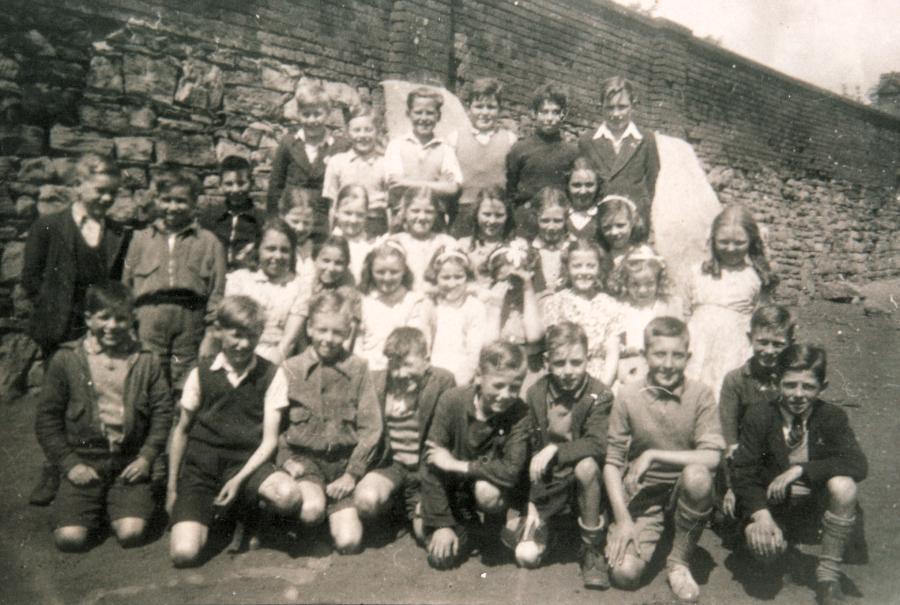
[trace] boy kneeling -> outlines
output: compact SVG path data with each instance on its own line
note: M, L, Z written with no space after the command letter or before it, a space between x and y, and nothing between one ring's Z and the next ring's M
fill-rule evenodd
M197 564L208 538L209 527L214 518L222 516L237 502L245 514L254 515L257 496L265 494L272 500L272 468L267 462L275 451L282 412L287 406L287 382L283 371L254 353L264 325L264 311L255 300L242 296L232 296L224 299L217 309L212 333L220 342L221 350L211 362L203 361L188 374L180 403L181 414L172 436L168 488L166 506L171 522L170 555L176 567Z
M526 357L518 345L498 341L483 347L474 384L449 390L439 399L429 434L424 463L420 468L422 477L422 506L429 565L438 569L447 569L463 562L471 549L471 532L479 526L478 512L493 520L505 515L509 504L524 492L523 477L529 454L528 438L532 428L526 405L519 397L526 371Z
M588 339L582 327L572 322L562 322L549 328L546 335L546 356L549 375L543 377L528 390L526 398L534 428L532 444L533 456L528 470L531 483L528 514L520 531L515 549L516 559L521 566L531 568L538 566L546 547L546 524L551 519L576 507L582 540L581 570L584 587L604 590L609 587L608 571L602 549L604 530L600 509L601 501L600 467L597 463L605 457L607 422L613 398L611 391L601 382L587 373Z
M816 574L818 600L824 604L839 603L844 599L840 587L841 563L845 548L856 521L857 499L857 483L867 476L867 461L842 410L818 398L826 386L826 352L818 347L794 345L786 350L781 362L780 395L768 405L751 408L744 420L739 444L734 457L734 486L739 506L749 522L744 531L748 546L754 555L765 561L776 561L788 548L787 536L793 534L809 518L821 518L824 531Z
M609 420L608 445L603 477L615 521L609 528L606 552L613 584L626 589L637 588L668 521L674 521L673 545L667 561L668 582L674 594L682 601L697 601L700 591L688 567L690 557L713 508L713 474L719 463L724 444L713 393L705 385L685 378L684 370L690 356L688 331L683 321L670 317L658 317L649 322L644 333L648 373L646 378L623 386L615 400Z
M66 551L81 550L87 545L91 532L98 529L105 512L120 543L130 547L141 542L154 505L149 475L151 465L165 446L171 424L172 406L168 382L155 355L143 349L133 337L134 316L131 295L122 284L110 282L87 290L85 301L85 316L88 332L84 338L63 344L49 362L36 419L37 437L48 459L63 470L64 478L54 504L55 525L54 536L58 549Z
M366 474L357 486L354 495L355 506L361 517L369 519L377 517L398 490L408 518L411 522L415 538L420 544L424 543L424 527L422 521L419 466L425 450L425 440L433 420L437 402L442 394L455 386L453 375L448 371L430 365L426 338L419 329L411 327L399 327L390 334L385 343L384 353L388 360L388 370L373 372L372 379L384 417L383 454L376 469Z

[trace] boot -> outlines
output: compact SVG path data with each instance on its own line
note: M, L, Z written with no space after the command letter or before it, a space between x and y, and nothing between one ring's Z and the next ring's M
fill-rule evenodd
M60 477L61 471L59 467L49 462L45 462L42 468L40 477L37 483L29 495L29 504L37 506L47 506L54 500L60 485Z
M605 535L604 528L602 521L597 527L591 528L585 526L579 516L578 521L582 540L580 568L584 587L590 589L605 590L610 587L610 582L607 562L604 556L602 541Z

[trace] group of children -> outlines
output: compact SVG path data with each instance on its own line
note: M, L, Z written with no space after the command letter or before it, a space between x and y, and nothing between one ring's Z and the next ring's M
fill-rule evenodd
M667 525L675 527L666 576L677 598L694 602L700 591L689 570L690 555L715 506L744 521L747 547L767 560L787 552L800 505L818 506L825 533L817 574L820 600L840 600L840 560L856 519L856 484L866 476L866 462L841 410L818 399L826 384L824 350L793 343L793 326L785 309L764 304L777 281L768 265L758 227L746 207L728 206L712 223L709 256L675 297L663 260L652 248L651 206L659 162L653 136L630 121L637 98L629 82L613 77L603 88L604 123L574 144L561 137L567 97L551 85L538 89L532 104L535 134L521 141L498 126L502 90L495 80L477 80L466 97L472 128L450 141L435 136L444 97L430 88L416 88L406 99L411 132L391 140L382 154L376 118L368 107L354 111L347 122L345 147L325 127L331 105L322 87L304 84L297 93L300 128L283 139L275 152L265 214L251 202L252 168L244 158L227 157L219 168L225 207L197 211L200 181L184 171L164 170L154 176L154 222L131 233L105 219L119 182L114 163L90 154L79 160L72 208L36 221L28 239L22 287L34 307L31 331L50 359L35 428L48 460L34 503L54 503L56 545L65 550L81 550L105 516L123 545L138 544L154 508L154 485L164 486L175 565L198 564L216 518L237 517L252 544L258 530L279 517L328 526L338 552L359 551L365 525L397 504L435 569L456 566L474 550L505 543L523 568L538 566L552 542L555 519L575 513L581 538L581 577L589 588L637 587Z

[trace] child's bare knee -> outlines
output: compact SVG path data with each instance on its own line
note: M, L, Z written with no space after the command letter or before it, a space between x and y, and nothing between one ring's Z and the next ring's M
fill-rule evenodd
M295 482L286 477L282 478L277 478L270 482L268 480L264 481L259 490L259 495L269 503L276 512L283 515L287 515L295 513L300 506L302 499L300 491Z
M482 512L497 514L504 512L506 508L506 503L501 490L497 487L487 481L479 480L474 484L474 493L477 506Z
M382 505L381 499L377 491L371 488L362 487L355 490L354 495L354 505L361 517L370 518L377 516L380 512Z
M59 528L54 531L54 537L57 548L62 551L67 552L76 552L84 550L89 536L89 532L87 528L82 526L68 526Z
M681 474L681 486L682 493L690 499L694 501L706 499L711 495L713 482L711 472L704 466L695 464L691 464L684 467Z
M847 476L835 476L828 480L827 487L831 502L842 508L846 508L855 506L857 499L857 484L853 479Z
M308 498L301 503L299 517L302 523L309 525L316 525L321 523L325 520L326 506L325 498Z
M516 545L515 556L517 563L522 567L528 569L533 569L539 566L545 549L532 540L527 540Z
M354 554L359 552L362 544L363 530L362 526L357 520L355 523L350 521L338 523L332 523L331 528L331 532L335 547L340 554Z
M193 541L189 541L173 540L170 544L170 558L174 566L179 567L187 567L195 565L199 559L203 544Z
M126 547L132 547L137 546L143 543L146 526L146 521L139 518L124 518L114 521L112 524L117 539L121 546Z
M644 562L636 557L630 555L626 555L621 563L610 569L610 577L615 586L622 589L633 590L639 587L645 566Z
M577 463L574 470L576 479L583 487L599 481L599 475L600 473L599 466L593 458L585 458Z

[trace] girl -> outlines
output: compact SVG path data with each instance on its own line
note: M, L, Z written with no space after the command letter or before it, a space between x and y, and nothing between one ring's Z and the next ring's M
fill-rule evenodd
M513 233L515 228L512 211L505 199L505 193L501 187L492 187L479 190L476 195L475 202L475 223L473 234L459 239L459 247L464 250L472 263L476 273L476 279L481 286L489 287L491 283L490 273L486 265L487 260L491 253L514 239Z
M759 302L773 292L778 280L772 272L766 258L758 226L748 209L738 205L732 205L725 208L713 221L711 232L711 257L693 270L688 288L688 305L692 355L686 370L686 375L707 384L718 398L725 373L743 364L753 353L748 337L750 317Z
M407 188L402 197L403 223L405 231L398 233L393 237L406 249L408 266L413 275L413 289L423 292L429 287L424 277L430 261L439 248L455 246L456 240L447 234L434 232L440 210L437 200L429 188L421 187Z
M588 373L610 386L616 376L619 354L619 339L622 332L621 307L615 300L603 292L605 282L611 263L608 257L596 243L585 240L575 240L566 247L563 260L565 288L544 299L541 308L545 326L553 325L565 319L582 325L588 335L589 343Z
M665 261L648 246L644 245L630 251L609 277L609 291L621 301L623 314L623 329L617 375L617 386L638 380L646 376L647 367L643 356L644 344L644 329L651 319L662 316L672 316L681 319L683 315L680 298L670 295L671 286L666 269Z
M309 284L313 283L315 274L313 231L314 218L312 207L307 202L307 197L304 191L296 188L285 189L285 195L281 196L285 203L281 206L285 222L292 228L296 242L295 253L295 273Z
M532 247L538 253L535 266L534 281L535 290L540 293L551 294L560 288L561 282L562 256L566 244L570 241L566 226L566 221L569 210L568 198L561 189L554 187L543 187L532 200L532 204L537 210L537 235L531 243Z
M431 304L422 293L410 290L414 278L407 265L405 252L402 246L393 239L388 238L374 248L366 257L359 289L364 293L361 307L362 315L354 353L368 361L370 370L386 370L388 361L383 352L387 338L395 328L403 326L416 327L428 336L432 333L430 317L431 313Z
M260 232L255 249L258 265L258 270L240 269L228 274L225 287L225 296L246 296L256 301L265 311L265 325L256 349L258 355L277 365L292 353L303 324L305 312L307 290L304 281L294 273L296 240L293 231L285 221L274 217L266 222Z
M618 195L608 195L600 203L597 216L600 229L597 234L597 240L606 252L610 253L614 266L618 267L621 261L629 251L647 240L648 234L644 220L635 203L627 197Z
M568 215L567 226L568 232L576 238L595 240L599 231L597 218L598 210L597 202L601 186L601 182L594 167L587 158L579 157L574 162L567 184L571 207Z
M373 244L372 240L368 238L366 231L368 207L368 195L364 186L351 184L345 186L339 191L333 211L333 226L332 233L344 237L348 242L350 254L350 271L357 283L360 281L363 263Z
M431 261L426 278L434 287L434 333L431 359L432 365L449 370L454 376L458 386L468 385L474 376L481 347L486 340L487 318L485 305L468 289L474 277L469 259L463 251L452 247L438 249Z

